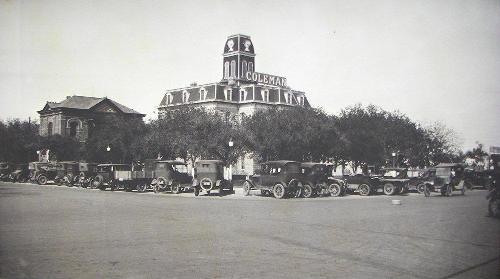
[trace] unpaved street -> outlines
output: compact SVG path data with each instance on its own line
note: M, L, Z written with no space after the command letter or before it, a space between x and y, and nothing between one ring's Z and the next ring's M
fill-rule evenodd
M223 197L163 194L116 192L63 187L0 183L0 278L312 278L498 278L500 274L500 220L487 217L485 190L474 190L463 196L425 198L417 194L391 197L383 196L360 197L355 194L348 197L280 200L257 196L243 197L239 188L235 195ZM391 198L402 200L402 205L391 205Z

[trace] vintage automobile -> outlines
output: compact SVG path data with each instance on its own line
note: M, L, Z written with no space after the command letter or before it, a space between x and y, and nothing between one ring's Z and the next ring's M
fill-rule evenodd
M417 177L413 178L412 177L408 183L408 191L416 191L421 194L425 193L424 192L425 185L426 183L433 184L435 176L436 170L435 168L429 168L421 171Z
M0 181L5 181L9 180L9 176L10 174L13 170L14 165L12 163L4 162L0 162Z
M260 190L262 195L269 195L273 194L275 198L280 199L284 198L288 196L298 197L301 195L303 186L302 182L303 176L301 172L301 163L294 161L278 160L280 161L270 161L261 164L261 169L257 170L255 174L247 178L243 185L243 189L244 195L249 195L251 190Z
M136 187L139 192L144 192L149 184L156 193L160 191L168 191L174 194L176 194L190 190L191 188L193 178L188 171L187 164L181 161L169 160L157 160L151 159L145 161L143 175L146 180L138 183Z
M101 164L97 165L97 174L92 180L91 184L93 188L97 188L101 190L105 190L109 188L113 191L118 189L120 185L117 181L118 181L120 177L118 177L122 171L126 172L130 172L132 170L132 166L128 164L116 164L110 163L108 164Z
M331 176L333 166L321 163L309 162L301 163L301 170L303 178L302 196L306 198L312 197L314 195L320 196L328 194L332 196L340 196L344 194L346 190L346 184L344 180L335 178Z
M468 183L465 179L464 172L464 166L460 164L456 163L440 163L435 167L436 171L433 183L425 183L424 192L424 196L429 197L432 191L433 192L439 191L442 196L451 196L453 191L460 191L461 194L464 195L466 190L469 186L465 185Z
M220 197L225 194L234 193L232 182L224 178L224 165L222 161L218 160L199 160L195 162L194 173L194 177L192 182L192 186L194 191L194 195L197 196L203 191L210 195L210 191L217 190Z
M381 171L382 175L377 177L385 195L401 194L408 190L408 184L410 180L407 174L409 169L405 168L382 168Z
M74 180L77 177L78 173L78 162L72 161L60 161L59 163L58 161L57 175L54 179L54 182L58 185L60 185L73 186Z
M22 164L16 164L14 168L14 171L10 173L9 177L9 181L22 183L28 181L29 177L29 171L28 164L26 163Z
M40 173L42 167L47 165L50 163L46 162L31 162L28 164L29 176L29 182L33 183L37 183L36 179Z
M37 172L36 170L34 174L35 176L34 180L40 185L44 185L50 182L51 181L57 183L59 178L58 179L58 174L63 167L62 165L57 162L50 162L48 163L36 164Z
M344 175L343 178L347 185L347 190L351 192L358 192L362 196L367 196L371 194L375 193L381 188L381 184L378 177L374 177L362 174L357 174L353 175Z
M84 187L82 188L92 187L92 180L97 174L97 168L98 164L96 163L79 162L78 165L78 175L73 181L73 185L75 186Z

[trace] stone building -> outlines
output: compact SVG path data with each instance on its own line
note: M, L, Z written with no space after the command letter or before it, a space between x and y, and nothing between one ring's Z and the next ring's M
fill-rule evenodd
M249 36L239 34L228 37L224 45L222 65L222 81L199 85L195 84L190 86L166 91L158 107L159 117L168 110L179 109L189 106L194 107L202 107L222 112L233 116L252 115L256 110L300 106L310 106L304 92L291 89L287 84L287 80L283 77L256 72L256 66L254 46ZM250 155L242 159L233 167L233 174L240 175L252 174L257 165Z
M43 109L38 112L40 116L40 123L39 134L42 136L49 136L57 134L65 136L76 137L79 141L84 142L88 139L89 133L95 125L94 120L100 115L114 113L126 118L138 118L142 119L145 115L116 102L106 97L102 98L79 96L73 95L60 102L47 102Z

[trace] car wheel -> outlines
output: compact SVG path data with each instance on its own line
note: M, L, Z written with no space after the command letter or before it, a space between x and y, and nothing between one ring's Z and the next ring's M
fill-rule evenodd
M359 189L359 194L362 196L368 196L370 193L370 186L366 184L363 184L359 186L358 191Z
M195 196L199 196L200 191L198 187L194 187L194 194Z
M384 183L383 190L385 195L394 195L396 191L396 187L391 183L386 183L385 185Z
M280 199L284 198L286 193L286 192L285 188L280 182L273 187L273 194L275 198Z
M248 196L250 194L251 186L249 182L247 181L245 181L243 185L243 194L244 196Z
M423 194L425 189L425 185L426 184L422 183L418 185L417 186L417 191L419 194Z
M329 190L331 196L336 197L340 196L341 194L341 186L338 184L334 183L330 185L329 186L328 190Z
M47 177L43 175L40 175L37 180L38 184L41 185L45 185L47 182Z
M156 192L160 191L164 191L166 189L167 185L166 179L162 177L159 177L157 180L156 187L157 191Z
M70 187L72 187L72 182L71 184L72 178L73 177L65 176L64 176L62 180L62 182L63 182L65 186Z
M141 183L137 185L136 186L137 191L141 193L145 192L147 188L147 184L145 183Z
M180 187L178 183L174 182L173 183L171 186L172 192L174 194L179 194L180 192Z
M311 186L312 185L306 184L303 186L302 193L303 197L305 198L309 198L311 197L313 193L313 190Z
M103 190L106 188L102 189L104 183L104 179L103 176L99 175L98 175L91 181L92 188L96 189L97 188Z
M488 210L489 216L499 218L500 216L500 199L494 197L490 199L488 203Z
M423 192L425 197L430 197L430 189L431 191L430 187L432 187L426 184L424 184L423 187Z

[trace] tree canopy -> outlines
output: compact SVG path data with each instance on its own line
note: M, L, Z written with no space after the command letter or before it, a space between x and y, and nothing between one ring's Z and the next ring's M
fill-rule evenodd
M201 108L186 108L170 110L157 119L144 123L141 119L126 120L111 114L96 118L89 132L89 137L85 144L72 138L55 135L50 137L38 137L38 125L26 121L14 120L0 123L0 160L16 162L24 162L36 159L36 151L45 148L51 149L51 154L60 160L82 160L98 162L131 162L160 156L166 159L181 158L192 161L198 158L222 160L226 165L233 164L243 155L249 153L262 161L282 159L302 161L315 161L332 162L337 165L351 164L354 169L388 165L394 163L399 166L418 167L431 166L441 162L461 161L463 157L457 146L455 132L440 123L424 126L412 120L400 111L389 112L373 105L367 106L356 105L345 108L337 115L331 115L318 108L288 107L259 110L250 116L211 111ZM477 159L483 155L482 145L468 152L466 156ZM230 140L234 145L229 146Z

